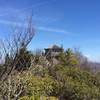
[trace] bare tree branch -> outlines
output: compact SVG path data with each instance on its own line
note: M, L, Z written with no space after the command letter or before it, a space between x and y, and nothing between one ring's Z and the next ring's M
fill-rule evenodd
M5 62L5 58L8 54L9 58L10 58L8 63L6 64L7 63L2 64L4 65L4 68L1 74L0 75L1 80L4 81L5 81L10 74L15 70L16 65L19 61L18 57L17 59L19 52L20 54L20 49L22 48L26 48L33 38L35 33L34 28L32 22L32 15L29 19L29 21L27 27L26 26L22 26L24 27L24 31L22 30L18 30L17 28L17 32L16 30L12 38L8 40L6 40L6 42L1 41L0 44L0 58L2 58Z

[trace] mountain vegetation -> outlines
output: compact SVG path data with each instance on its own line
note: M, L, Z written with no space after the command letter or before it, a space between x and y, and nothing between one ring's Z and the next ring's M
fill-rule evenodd
M45 53L40 51L41 50L36 51L39 53L35 53L27 49L28 44L29 44L34 36L34 30L31 21L32 21L31 17L28 24L28 27L26 28L24 33L17 31L17 35L15 34L11 42L9 41L10 42L7 41L8 44L2 42L1 44L2 48L0 48L0 52L1 58L3 61L0 65L0 99L3 100L100 100L100 73L98 69L97 71L94 65L98 65L99 66L100 65L89 61L88 60L82 53L77 50L74 50L70 48L67 49L62 51L55 56L45 55Z

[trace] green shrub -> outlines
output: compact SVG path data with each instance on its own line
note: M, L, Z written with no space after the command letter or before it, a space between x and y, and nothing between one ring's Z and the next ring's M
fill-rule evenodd
M25 97L22 97L18 100L59 100L55 97L37 97L33 96L29 97L27 96L23 96Z

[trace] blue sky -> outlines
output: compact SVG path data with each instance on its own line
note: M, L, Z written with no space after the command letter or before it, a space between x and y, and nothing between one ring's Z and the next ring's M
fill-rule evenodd
M90 60L96 61L100 61L100 15L100 0L0 0L0 38L4 38L9 36L8 35L12 32L13 27L17 25L18 24L23 24L27 19L31 12L33 13L33 22L35 27L36 33L34 38L29 46L29 48L33 49L38 48L44 48L49 46L50 45L55 44L62 45L65 47L63 48L74 47L78 47L82 51L84 55L88 56Z

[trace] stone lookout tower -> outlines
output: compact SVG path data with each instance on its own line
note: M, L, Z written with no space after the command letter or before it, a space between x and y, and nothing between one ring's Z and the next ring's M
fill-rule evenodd
M57 57L55 56L59 55L59 53L63 52L63 47L61 46L56 45L52 45L51 47L43 49L45 50L45 56L52 58L50 57Z

